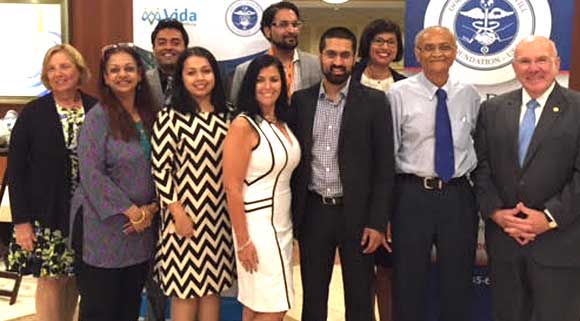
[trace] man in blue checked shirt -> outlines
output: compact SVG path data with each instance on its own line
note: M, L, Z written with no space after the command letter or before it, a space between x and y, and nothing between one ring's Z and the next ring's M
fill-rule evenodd
M392 189L394 181L393 141L390 109L384 93L350 81L356 50L356 38L350 30L342 27L329 28L322 36L319 47L323 78L322 82L310 88L296 92L293 96L291 109L295 114L293 129L302 149L302 161L294 173L292 185L293 201L293 220L295 236L299 240L303 294L302 320L326 320L329 286L337 248L340 255L343 277L347 321L373 321L373 307L371 286L374 275L374 261L372 253L380 246L388 247L384 235L390 213Z

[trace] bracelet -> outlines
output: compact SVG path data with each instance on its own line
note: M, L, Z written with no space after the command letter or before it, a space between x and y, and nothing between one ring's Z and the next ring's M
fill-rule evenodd
M140 224L141 223L145 220L146 214L144 210L140 208L141 216L138 220L130 220L130 222L134 225Z
M237 249L237 252L240 252L250 245L251 241L252 243L251 239L248 239L244 244Z

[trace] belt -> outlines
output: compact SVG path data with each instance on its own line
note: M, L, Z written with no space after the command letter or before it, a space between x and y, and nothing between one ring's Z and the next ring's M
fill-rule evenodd
M424 190L440 191L444 189L448 186L456 186L470 181L466 176L456 177L458 178L453 178L447 182L444 182L441 178L437 177L422 177L411 174L398 174L397 176L405 180L412 181L419 183Z
M342 196L336 197L325 197L315 192L311 191L310 190L310 194L320 201L321 204L328 206L341 206L343 203L343 198Z

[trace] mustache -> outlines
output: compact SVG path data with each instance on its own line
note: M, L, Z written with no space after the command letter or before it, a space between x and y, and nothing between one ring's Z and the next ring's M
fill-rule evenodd
M341 66L331 65L330 70L337 70L346 71L346 67L345 66Z

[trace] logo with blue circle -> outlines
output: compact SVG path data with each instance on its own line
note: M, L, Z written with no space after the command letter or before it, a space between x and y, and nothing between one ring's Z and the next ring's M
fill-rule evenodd
M235 34L244 37L252 36L260 30L260 22L263 9L256 2L249 0L242 0L235 2L229 6L226 12L226 24L231 31Z
M526 37L533 35L540 35L549 37L551 30L551 11L547 0L447 0L443 1L430 1L425 14L424 27L437 25L445 26L455 34L457 41L457 53L456 60L452 67L452 71L475 84L493 84L513 79L515 75L511 66L517 43Z
M486 55L500 52L506 49L513 41L518 32L519 22L516 12L512 5L508 2L504 0L483 0L466 2L459 10L454 27L457 39L463 46L467 50L474 54Z

